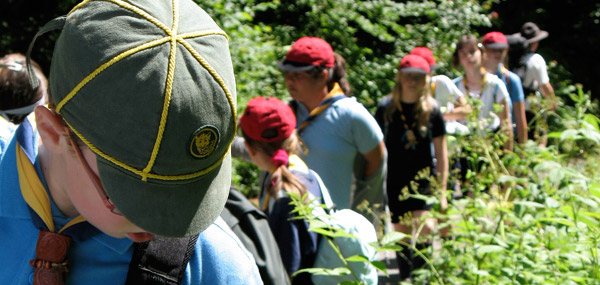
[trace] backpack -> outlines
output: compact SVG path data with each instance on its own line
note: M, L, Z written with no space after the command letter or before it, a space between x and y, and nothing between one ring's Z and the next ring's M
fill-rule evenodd
M241 193L231 186L227 202L221 216L244 245L253 256L258 267L261 278L265 285L272 284L290 284L290 280L283 264L277 243L273 235L266 215L256 207Z
M342 255L346 258L356 255L360 255L365 257L370 261L374 261L376 257L376 249L369 244L377 241L377 235L374 227L364 216L350 209L337 210L333 209L333 203L327 190L321 179L314 171L310 170L311 175L315 176L320 185L322 202L327 208L328 213L322 207L315 207L313 213L323 222L328 226L341 229L347 233L356 236L357 239L349 237L339 236L332 238L322 234L318 249L313 267L333 269L345 266L335 251L331 246L328 241L334 239L337 244ZM354 273L356 273L360 280L366 284L377 284L378 280L377 268L366 262L348 262ZM348 281L348 277L342 276L316 275L314 273L311 278L314 284L337 284L344 281Z
M221 215L223 219L253 256L264 284L291 284L282 262L278 248L268 223L267 217L242 194L231 186L228 199ZM151 241L135 244L133 257L130 263L126 284L167 284L171 285L180 284L191 255L194 250L198 235L187 238L172 238L154 237Z
M166 238L157 236L148 242L140 243L135 243L133 256L131 260L127 277L126 284L167 284L171 285L180 284L190 258L194 250L198 235L186 238Z

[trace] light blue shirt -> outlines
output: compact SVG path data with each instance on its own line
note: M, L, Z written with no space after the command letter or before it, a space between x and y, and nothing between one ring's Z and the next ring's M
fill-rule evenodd
M524 100L524 93L522 83L520 77L515 73L511 71L508 71L508 79L507 77L505 72L501 72L502 70L502 64L499 64L499 67L495 75L499 77L503 82L508 90L509 95L512 103L513 104L520 102ZM511 109L512 121L514 124L516 115L514 109L511 104ZM506 81L509 80L510 84ZM516 127L514 131L516 132Z
M29 265L29 261L35 258L35 249L38 236L38 229L34 227L26 203L21 195L16 166L16 140L12 139L6 150L0 154L0 230L0 284L32 284L34 268ZM186 270L182 284L262 284L254 259L221 218L220 218L199 235L197 243ZM134 249L133 242L126 238L114 238L101 233L83 242L73 242L67 258L70 263L67 284L124 284ZM53 220L58 229L71 220L63 216L51 199ZM36 161L36 170L40 173L39 163Z
M308 150L308 154L302 158L308 166L319 174L328 190L333 201L338 209L346 209L351 207L351 189L354 160L357 154L364 154L374 149L383 138L382 132L374 118L355 98L345 98L335 102L308 124L302 132L301 137ZM302 103L297 102L296 116L297 120L297 127L308 118L309 112Z

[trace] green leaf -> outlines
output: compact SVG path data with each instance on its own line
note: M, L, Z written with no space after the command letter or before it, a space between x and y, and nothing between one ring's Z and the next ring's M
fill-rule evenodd
M367 257L360 255L352 255L354 256L347 257L346 260L352 262L369 262L369 259Z
M548 223L557 224L563 225L569 227L575 227L575 224L569 220L564 218L543 218L539 219L540 222L544 222Z
M386 266L384 262L378 261L374 261L370 263L378 270L382 272L387 276L388 276L388 274Z
M536 202L526 201L515 201L514 204L516 205L520 205L529 208L534 208L541 209L539 208L544 208L546 207L542 204Z
M306 272L315 275L339 276L346 276L352 273L351 272L348 268L343 267L339 267L337 268L332 269L324 268L307 268L299 270L295 272L294 272L292 276L295 276L301 273Z
M594 130L600 131L600 119L596 116L592 114L585 114L584 116L584 120L590 124L596 129Z
M381 240L381 244L384 246L388 245L393 244L404 239L409 238L412 236L410 235L396 231L392 231L384 235L382 239Z
M489 253L496 253L501 252L505 250L503 247L496 245L485 245L478 247L476 250L476 252L478 256L482 256Z

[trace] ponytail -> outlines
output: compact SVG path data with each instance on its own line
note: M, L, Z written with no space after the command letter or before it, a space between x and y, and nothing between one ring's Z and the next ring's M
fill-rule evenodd
M344 58L340 55L334 52L335 64L332 70L330 71L331 73L330 79L328 81L328 89L330 92L333 88L333 85L337 82L342 90L346 95L350 95L351 87L346 76L346 62Z
M244 137L246 141L252 148L270 155L271 161L275 166L276 168L271 175L270 179L265 187L266 190L269 195L276 198L279 191L283 190L289 193L295 193L302 197L307 191L307 189L303 182L298 179L289 169L287 165L289 156L291 154L296 154L300 149L302 144L295 131L287 138L282 140L269 143L251 139L242 131ZM309 202L307 200L303 202Z

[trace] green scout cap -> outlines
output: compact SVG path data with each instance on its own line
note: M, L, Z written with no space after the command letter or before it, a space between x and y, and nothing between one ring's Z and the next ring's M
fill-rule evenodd
M189 236L203 231L219 216L227 199L231 173L230 146L235 133L235 82L226 34L216 24L207 13L190 0L157 1L153 0L126 1L114 0L82 1L69 13L54 50L50 74L50 87L56 110L82 141L96 154L101 181L109 197L121 213L132 222L145 230L162 236L175 237Z

